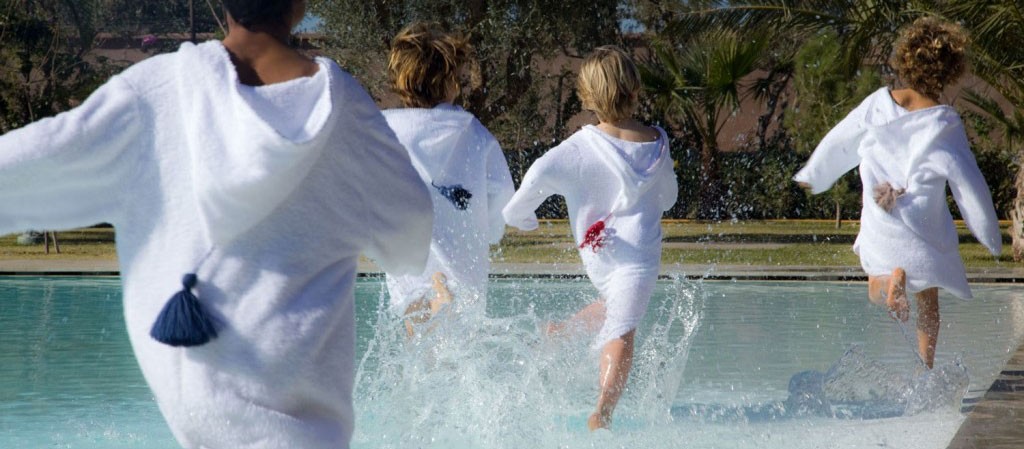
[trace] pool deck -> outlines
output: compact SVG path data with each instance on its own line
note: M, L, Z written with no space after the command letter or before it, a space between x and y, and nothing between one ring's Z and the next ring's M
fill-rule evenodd
M691 279L722 280L809 281L865 281L866 277L860 267L852 266L777 266L676 264L662 266L661 272L664 277L681 275ZM115 276L119 274L117 260L75 259L53 257L30 259L0 259L0 275L21 275L36 276L59 275L86 275ZM532 263L493 263L492 268L492 277L501 278L538 277L564 278L586 276L582 265L574 263L554 264ZM1024 266L968 269L968 278L973 283L1024 283ZM359 266L359 275L371 277L381 275L379 268L369 261L361 260Z
M1007 449L1024 447L1024 345L1021 345L979 402L975 404L947 449ZM681 275L690 279L772 281L819 281L860 282L867 279L860 267L840 266L817 266L681 265L662 265L662 276L669 277ZM113 260L79 260L53 257L37 259L0 259L0 276L52 276L57 275L86 276L115 276L119 274L117 262ZM572 278L586 276L580 264L496 263L492 265L492 278L519 278L523 277ZM1024 267L1006 267L968 270L968 278L973 283L1024 283ZM360 276L372 277L381 276L380 270L371 262L362 259L359 266Z

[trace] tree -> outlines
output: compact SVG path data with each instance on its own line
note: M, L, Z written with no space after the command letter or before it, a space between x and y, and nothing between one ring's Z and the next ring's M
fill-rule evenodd
M999 126L1005 146L1017 155L1016 197L1009 214L1012 222L1009 232L1012 239L1012 249L1014 260L1019 262L1024 260L1024 6L1017 0L989 0L975 1L960 0L941 2L937 12L948 18L961 21L971 34L973 71L1003 97L1011 108L1006 110L990 96L975 92L968 92L966 99L995 121Z
M725 214L723 203L724 192L720 169L718 138L726 121L739 107L743 91L742 80L753 72L766 48L767 40L754 36L741 37L737 32L726 30L711 30L698 35L691 41L673 47L664 43L654 46L655 57L640 67L644 83L653 100L654 108L696 134L701 148L699 204L697 218L720 220Z
M14 0L8 2L0 11L4 18L0 23L0 101L0 130L7 131L67 109L81 101L114 73L124 68L125 64L89 54L105 35L135 36L141 33L183 32L182 23L187 24L187 0ZM208 19L200 22L202 31L212 30L212 16L207 14Z
M476 51L470 69L469 88L460 101L482 121L506 148L520 149L534 146L536 142L551 142L565 137L564 122L580 110L574 98L575 65L592 48L598 45L622 43L619 32L619 2L611 0L581 1L530 0L470 1L445 0L363 1L351 0L312 0L310 9L321 18L325 52L336 59L366 85L374 96L381 99L388 91L385 72L389 42L402 27L414 21L436 21L452 30L466 34Z
M839 44L834 30L823 30L802 45L796 56L795 72L793 87L797 101L787 119L786 126L792 130L794 149L804 160L811 154L824 135L864 98L882 84L877 69L862 67L850 74L850 68L840 58ZM834 204L836 229L841 226L844 209L856 210L860 202L860 183L856 173L852 172L843 176L828 192L828 198Z
M1015 148L1018 155L1017 198L1010 213L1013 223L1011 231L1015 261L1024 260L1024 164L1019 163L1024 157L1024 23L1024 7L1019 0L971 0L905 1L887 0L871 1L787 0L749 0L741 3L727 1L649 2L660 6L647 8L644 13L656 19L666 29L706 29L710 27L724 27L730 29L766 29L787 30L798 35L811 36L824 30L834 30L840 45L840 58L847 67L880 66L889 74L887 60L900 27L923 15L937 15L964 25L973 38L971 56L976 74L987 82L1011 107L1007 112L989 95L981 93L968 93L965 98L999 124L1007 146Z

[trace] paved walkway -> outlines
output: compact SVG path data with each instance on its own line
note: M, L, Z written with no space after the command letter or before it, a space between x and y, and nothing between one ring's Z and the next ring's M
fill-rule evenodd
M1024 345L1022 345L1003 370L1001 375L969 414L948 449L1007 449L1024 447ZM862 281L867 279L859 267L814 266L684 265L663 265L662 276L682 275L688 278L699 278L715 280L755 280ZM35 259L0 259L0 275L27 275L32 276L55 275L118 275L118 266L115 260L81 260L54 257ZM580 264L496 263L493 267L491 276L501 278L540 277L580 277L586 274ZM968 278L975 283L1024 283L1024 267L1008 267L968 270ZM360 274L366 276L380 276L380 270L371 261L361 260L359 268Z

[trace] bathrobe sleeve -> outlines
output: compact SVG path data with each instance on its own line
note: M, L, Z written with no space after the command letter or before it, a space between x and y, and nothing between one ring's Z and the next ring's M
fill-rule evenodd
M138 95L120 76L115 76L91 95L78 107L50 118L43 119L0 136L0 234L33 229L63 229L86 226L103 222L116 223L122 221L121 196L132 193L125 185L131 174L132 159L130 151L142 145L142 119L138 111Z
M514 187L505 156L496 140L491 137L492 143L489 147L487 158L488 230L489 244L499 244L504 234L506 223L502 211L515 192Z
M995 256L1001 254L1002 238L997 217L991 197L990 190L978 166L971 150L962 124L958 121L944 132L947 136L945 140L951 143L952 161L948 165L947 179L951 192L968 227L981 243Z
M558 151L556 147L534 162L524 177L519 189L505 207L503 211L504 218L509 225L527 231L536 229L539 225L535 211L549 196L562 193L557 181L562 178L556 173L557 165L554 161L554 153Z
M866 131L864 124L864 116L869 104L865 101L852 111L838 124L830 130L815 149L804 168L799 171L794 177L794 181L809 184L813 194L821 193L827 190L844 174L860 164L860 158L858 150Z
M390 274L420 274L425 269L430 244L433 221L433 206L429 193L411 161L407 151L400 143L374 102L358 83L350 78L352 85L348 90L350 94L343 104L352 115L347 136L349 144L358 146L360 159L351 162L359 166L358 173L366 217L365 221L369 238L364 247L365 254L376 261L380 268Z
M659 208L664 212L672 208L675 204L678 198L678 185L673 160L670 159L665 161L665 167L661 168L662 172L658 181L657 191Z

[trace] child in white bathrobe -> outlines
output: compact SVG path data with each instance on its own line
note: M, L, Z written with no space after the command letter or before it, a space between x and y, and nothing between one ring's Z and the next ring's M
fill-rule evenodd
M75 109L0 136L0 234L27 229L59 229L107 222L115 225L127 331L140 367L174 436L185 448L347 449L354 425L352 395L355 361L354 285L359 255L364 251L389 271L421 272L427 257L432 216L429 196L404 150L365 89L329 59L305 57L287 45L291 28L303 18L305 0L224 0L229 30L224 40L182 45L177 52L152 57L113 77ZM173 319L192 315L199 317L181 326Z
M497 141L472 114L453 104L460 92L459 76L470 48L462 37L445 31L434 23L416 23L405 28L393 39L388 70L393 89L406 107L383 111L388 123L407 150L424 184L432 193L434 217L430 254L426 270L411 274L387 273L391 311L405 317L409 336L414 335L414 324L425 322L454 298L464 303L485 304L489 270L489 245L500 243L506 225L501 210L515 192L505 157Z
M883 88L871 95L825 136L807 163L794 179L817 193L827 190L842 174L858 166L864 189L860 231L853 247L869 277L869 298L876 303L884 302L896 319L906 321L909 317L908 291L916 296L918 311L917 329L920 358L931 368L940 324L938 287L966 300L972 298L958 246L958 236L946 202L947 183L970 230L993 255L1000 255L1002 239L989 190L973 156L957 110L938 101L944 88L956 82L964 72L967 37L961 27L932 18L922 18L902 30L891 62L905 88L894 90Z
M659 128L645 126L633 119L641 86L637 70L629 57L616 47L606 46L597 49L585 59L580 69L578 89L584 108L596 112L599 125L588 125L539 158L527 172L519 189L503 211L509 225L526 230L537 229L536 208L550 195L562 195L566 201L571 227L588 275L600 293L599 299L579 312L570 322L600 329L594 346L601 349L599 379L600 392L595 410L587 422L591 430L610 426L613 411L625 385L631 368L636 328L644 315L660 271L661 243L661 217L676 201L678 189L666 133ZM558 332L568 324L552 325L551 332Z

